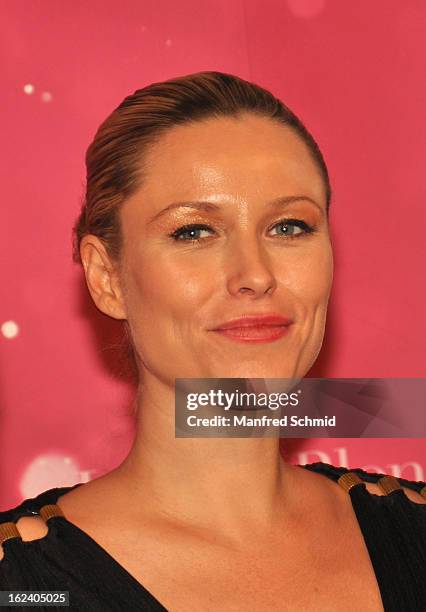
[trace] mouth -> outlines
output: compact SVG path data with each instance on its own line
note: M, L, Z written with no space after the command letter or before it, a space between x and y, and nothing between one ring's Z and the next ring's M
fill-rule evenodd
M235 341L246 343L254 343L269 342L277 340L281 338L287 334L289 330L290 325L283 325L279 326L258 326L238 328L212 330L217 333Z
M216 333L231 340L242 343L257 343L272 342L280 339L289 333L292 321L289 319L280 315L268 315L264 316L247 316L227 322L212 330Z

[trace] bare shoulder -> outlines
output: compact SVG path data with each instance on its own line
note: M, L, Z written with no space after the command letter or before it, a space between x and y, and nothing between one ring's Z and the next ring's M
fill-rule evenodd
M123 504L122 486L114 471L84 484L71 490L58 498L57 504L61 509L68 520L79 522L83 520L85 522L98 521L100 514L106 521L111 516L115 514L115 510L119 513L120 509Z

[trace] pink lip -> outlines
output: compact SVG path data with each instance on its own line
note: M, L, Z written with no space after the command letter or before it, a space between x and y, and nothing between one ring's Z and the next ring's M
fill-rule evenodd
M271 314L272 315L254 316L249 315L232 320L220 325L213 330L235 341L240 342L249 343L270 342L279 339L288 333L292 320L283 316Z

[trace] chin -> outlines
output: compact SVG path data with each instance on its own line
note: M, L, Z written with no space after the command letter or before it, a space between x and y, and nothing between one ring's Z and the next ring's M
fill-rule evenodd
M235 364L225 368L223 365L217 369L213 377L218 378L276 378L283 379L295 376L294 372L290 368L286 369L282 368L282 364L260 363L252 364L241 363L239 364Z

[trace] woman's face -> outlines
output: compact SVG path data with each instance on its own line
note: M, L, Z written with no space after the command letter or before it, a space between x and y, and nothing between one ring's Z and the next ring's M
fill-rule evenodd
M120 273L125 312L139 359L142 381L146 369L155 377L171 385L179 378L253 377L268 378L303 377L315 361L322 344L328 302L332 281L332 255L326 211L325 185L306 145L292 130L267 119L248 114L240 118L214 118L193 124L174 127L153 146L148 156L147 174L142 187L125 202L121 211L123 246ZM283 335L271 336L271 329L246 330L246 337L237 331L235 336L212 330L231 320L248 315L272 314L281 315L292 321ZM185 231L184 225L203 225Z

